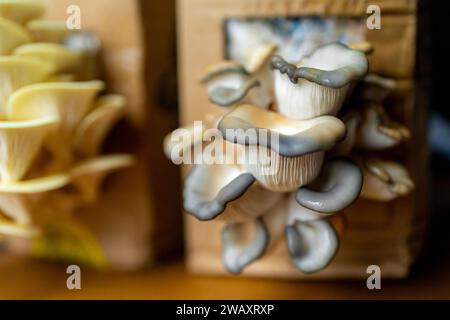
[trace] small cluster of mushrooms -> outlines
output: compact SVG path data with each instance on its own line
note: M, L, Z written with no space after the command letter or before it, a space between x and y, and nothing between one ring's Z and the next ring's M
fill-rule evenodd
M209 66L200 82L206 86L210 101L217 106L215 113L206 116L202 130L217 129L220 137L207 141L203 135L193 131L193 126L183 128L191 131L192 140L174 140L169 133L164 144L166 155L172 159L182 156L199 145L219 144L224 145L232 144L238 151L236 163L196 163L185 180L183 193L185 210L198 219L221 221L225 223L222 233L223 261L225 268L232 273L240 273L244 268L264 255L284 236L288 251L294 265L304 273L317 272L327 267L337 253L344 224L342 210L352 204L359 196L378 201L388 201L409 193L415 187L407 170L400 164L375 158L371 155L372 151L394 147L410 137L407 127L390 120L383 108L382 101L396 84L393 80L368 73L368 56L373 49L370 43L360 43L348 46L340 43L331 43L318 48L295 64L289 63L276 54L277 47L269 43L254 49L244 63L225 61ZM279 142L273 145L270 139L261 139L261 135L245 135L248 129L267 132ZM251 155L239 160L240 152Z
M64 21L49 21L41 19L45 8L33 1L0 0L0 235L3 239L24 238L33 241L45 236L49 229L55 234L54 229L58 222L69 221L76 210L92 205L100 194L102 182L109 172L132 165L133 157L127 154L117 154L101 155L102 144L107 134L117 120L123 115L126 99L118 94L100 94L106 85L102 81L94 80L97 75L93 68L95 56L98 52L98 41L91 33L68 30Z

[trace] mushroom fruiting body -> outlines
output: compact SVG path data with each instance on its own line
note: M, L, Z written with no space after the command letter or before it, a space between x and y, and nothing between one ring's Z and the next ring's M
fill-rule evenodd
M22 27L6 19L0 18L0 55L5 55L9 54L17 47L31 41L31 37L29 33Z
M5 184L20 180L25 174L36 156L49 132L57 125L57 118L49 116L34 120L14 121L0 121L0 142L2 146L0 150L0 183Z
M339 43L334 43L321 47L298 63L298 66L288 63L280 57L272 57L272 65L275 70L275 93L278 112L294 119L309 119L323 115L336 115L340 109L351 85L360 79L366 74L368 67L367 59L364 53L349 48Z
M13 21L19 24L25 24L27 21L38 18L43 15L44 11L44 7L40 4L34 1L24 0L0 0L0 17Z
M331 116L318 117L310 120L293 120L285 117L275 112L269 111L250 105L242 105L224 116L220 122L218 127L225 139L231 142L245 145L248 153L246 166L249 172L263 185L270 190L283 192L292 191L312 181L319 173L323 160L324 152L332 147L345 136L345 126L339 119Z
M74 51L62 45L50 43L31 43L29 44L25 44L18 47L13 51L13 55L35 58L46 61L55 65L55 73L69 72L74 70L76 66L80 63L81 57L80 53Z

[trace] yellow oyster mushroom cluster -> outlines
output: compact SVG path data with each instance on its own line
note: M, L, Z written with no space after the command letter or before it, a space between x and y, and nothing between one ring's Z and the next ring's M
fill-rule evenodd
M101 146L108 132L123 114L127 99L117 94L101 94L106 85L99 80L77 81L77 74L83 67L83 51L63 44L70 33L63 22L41 20L44 10L40 4L30 1L0 0L0 237L32 237L42 232L41 227L64 216L70 217L77 208L88 206L98 199L102 182L109 172L132 165L133 158L126 154L101 155Z

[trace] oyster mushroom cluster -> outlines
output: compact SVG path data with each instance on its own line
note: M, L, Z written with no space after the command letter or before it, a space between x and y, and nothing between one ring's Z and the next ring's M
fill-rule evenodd
M40 4L30 1L12 1L0 0L0 237L18 237L33 240L46 233L47 227L72 216L77 209L89 206L96 201L101 191L101 184L109 172L132 165L133 159L129 154L115 154L101 155L101 146L108 132L125 111L126 99L119 94L101 94L105 87L104 83L85 76L91 73L89 59L93 59L92 44L96 38L92 35L84 32L71 32L65 28L65 22L41 20L44 10Z
M362 157L353 150L377 150L395 146L409 137L409 132L404 126L390 121L382 106L383 96L376 92L378 87L388 90L394 86L394 81L368 74L368 61L366 55L372 51L371 44L365 43L348 46L338 43L332 43L318 48L296 64L289 63L276 54L277 47L268 43L255 49L244 63L224 61L208 67L201 81L207 90L210 101L219 108L211 115L207 115L199 131L195 132L192 125L183 129L190 134L191 139L176 140L173 133L167 136L164 143L166 155L179 165L179 159L199 146L221 145L226 146L233 145L235 162L196 162L184 183L184 207L187 212L202 221L213 220L225 222L222 237L224 266L230 273L239 273L247 266L267 253L283 236L293 264L304 273L316 272L325 268L337 253L344 223L341 211L353 203L360 195L369 199L386 201L408 193L414 187L406 169L396 163ZM365 97L356 108L343 107L355 94ZM207 129L218 130L214 139L204 139ZM250 130L257 134L244 134Z

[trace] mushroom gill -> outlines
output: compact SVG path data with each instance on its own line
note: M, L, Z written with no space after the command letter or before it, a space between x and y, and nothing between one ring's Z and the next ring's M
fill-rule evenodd
M270 190L281 192L292 191L312 181L319 173L325 151L331 148L345 136L345 125L337 118L330 116L319 117L309 120L292 120L275 112L261 109L251 105L242 105L225 115L219 123L218 127L225 139L231 142L246 146L246 165L249 172L264 186Z
M67 82L41 83L27 86L16 91L9 99L7 109L9 119L14 120L19 120L49 116L56 117L59 123L56 129L47 138L46 145L59 160L63 162L68 162L71 158L73 138L74 131L84 116L92 106L95 98L99 92L103 89L104 83L100 81L88 81L86 82Z
M37 154L40 150L44 140L52 129L57 125L57 118L49 116L48 117L40 118L34 120L14 121L0 121L0 142L1 146L0 153L0 178L1 184L6 184L17 181L23 178Z
M287 62L278 56L272 57L272 66L275 70L275 90L278 112L295 119L309 119L324 115L334 115L338 113L346 96L350 89L350 85L361 79L367 73L368 63L365 53L351 49L340 43L332 43L319 48L299 62L298 66Z

